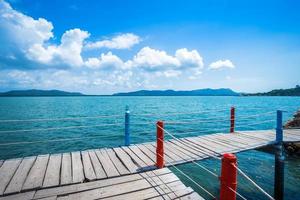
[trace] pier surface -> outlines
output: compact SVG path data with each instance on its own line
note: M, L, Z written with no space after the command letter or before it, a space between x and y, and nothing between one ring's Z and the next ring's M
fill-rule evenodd
M165 194L171 199L202 199L192 189L185 187L174 174L167 169L163 169L157 170L155 166L156 158L156 143L152 142L114 148L96 149L91 150L57 154L43 155L0 161L0 199L40 199L44 198L51 199L98 199L102 198L125 199L149 199L154 198L161 199ZM166 166L176 165L221 155L226 152L231 153L235 153L251 149L254 149L274 144L275 142L275 130L263 130L261 131L243 131L232 133L220 133L177 139L172 139L164 142ZM300 129L292 129L284 132L284 142L300 142Z

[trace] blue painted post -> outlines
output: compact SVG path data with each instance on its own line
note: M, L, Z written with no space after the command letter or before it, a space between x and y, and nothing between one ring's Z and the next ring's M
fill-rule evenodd
M283 144L283 129L282 116L282 112L281 110L277 110L277 116L276 135L275 154L275 166L274 185L274 196L276 200L282 200L284 195L284 163Z
M125 146L129 146L130 144L130 113L129 108L130 107L126 106L125 113Z

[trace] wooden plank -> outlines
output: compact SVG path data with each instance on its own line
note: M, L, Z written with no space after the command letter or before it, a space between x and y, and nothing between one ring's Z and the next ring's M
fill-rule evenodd
M85 179L89 180L89 181L97 179L96 178L96 176L90 159L89 153L87 151L83 151L81 152L82 158L84 171Z
M0 167L1 167L4 161L5 160L0 160Z
M151 144L146 144L148 145L144 145L145 148L152 152L155 156L156 158L156 148L155 146ZM172 158L167 154L165 152L164 158L165 156L166 164L169 163L169 164L177 162L177 161Z
M182 162L183 159L176 154L169 150L171 149L167 148L169 147L165 145L164 151L165 155L166 162L167 160L169 164L175 164L179 162Z
M169 141L171 142L185 150L191 153L195 159L198 159L203 157L203 153L198 152L200 151L195 150L193 146L186 143L184 140L180 139L180 141L174 140Z
M80 152L73 152L71 153L72 165L72 183L80 183L84 181L84 176L83 167L81 159L81 155Z
M193 160L187 152L179 148L179 147L168 141L164 143L164 146L166 150L166 154L168 152L172 152L174 154L179 157L178 161L182 161L183 160L188 161Z
M97 156L94 151L88 151L89 155L90 155L91 161L95 171L95 174L98 180L99 179L105 178L107 177L104 170L97 157Z
M147 167L147 164L143 161L133 152L128 148L130 147L121 147L130 157L134 162L135 163L140 167L138 168L143 168Z
M61 176L61 180L60 184L63 185L72 183L72 162L70 153L63 153L62 156Z
M4 194L14 193L16 192L20 192L27 176L36 158L37 157L26 157L28 158L24 158L18 168L10 182L5 191Z
M119 173L112 162L109 157L106 153L104 154L101 153L100 150L95 150L95 152L99 160L102 165L104 170L106 173L107 177L111 177L120 175Z
M86 200L93 199L107 198L109 197L113 198L115 196L140 190L146 189L152 187L147 180L143 179L138 179L140 180L137 180L116 185L105 187L105 193L102 188L98 188L93 190L85 191L73 194L68 195L68 199L82 199Z
M23 186L22 190L34 189L42 187L43 182L49 158L49 155L41 155L37 156L36 160L31 169L27 177Z
M0 169L0 178L1 176L0 183L0 195L4 195L3 194L6 188L14 174L18 167L21 162L21 159L10 159L12 160L8 160L4 161L4 162Z
M135 146L138 147L146 156L147 154L148 159L149 157L154 164L156 161L156 156L153 152L146 148L143 144L140 144Z
M118 157L126 167L131 173L136 173L138 169L138 165L137 167L136 164L134 164L132 160L127 153L126 153L120 148L115 148L112 150L114 150Z
M57 198L57 196L50 196L52 197L48 197L39 199L40 200L56 200Z
M153 161L145 154L136 146L129 146L130 150L136 154L142 161L143 159L144 164L145 162L147 166L150 166L155 164L154 161Z
M179 152L177 153L180 153L176 155L178 155L182 158L186 159L187 160L193 160L197 158L197 156L181 147L180 145L174 143L174 142L169 141L167 142L171 145L170 146L175 153Z
M207 157L207 156L202 150L201 148L201 150L197 147L195 147L193 143L191 143L188 141L184 139L180 139L180 144L178 141L178 145L185 149L186 150L191 152L195 155L197 160L202 159Z
M201 144L193 138L185 138L186 142L192 145L200 151L203 152L204 155L209 156L216 156L220 155L220 153L215 151L215 149L211 148L207 148L205 145Z
M36 193L34 198L36 199L57 195L57 196L62 195L66 195L80 191L93 190L91 189L101 188L113 185L129 182L136 180L143 179L142 173L138 174L134 174L122 176L106 179L78 184L75 184L58 187L50 188L39 190ZM158 176L166 174L170 174L171 172L168 168L164 168L162 169L156 170L149 172L149 177Z
M29 191L29 192L14 194L16 195L10 195L2 197L0 197L0 200L29 200L33 199L34 193L35 195L35 191Z
M181 188L182 186L186 187L179 181L177 181L165 184L160 181L158 184L156 184L152 185L152 187L140 190L135 191L128 193L124 193L116 196L104 198L105 199L109 199L113 198L115 200L121 200L128 199L141 200L148 199L166 194L168 192L173 192L171 191L166 188L172 188L172 190L179 189L179 185ZM168 191L163 190L161 188L165 189L169 190Z
M62 155L60 154L52 154L50 156L46 172L43 184L43 188L44 187L58 186L60 182L60 174Z
M129 170L127 170L127 169L124 165L119 159L116 155L114 151L111 149L106 149L106 152L110 158L112 162L117 169L118 171L121 175L130 174Z

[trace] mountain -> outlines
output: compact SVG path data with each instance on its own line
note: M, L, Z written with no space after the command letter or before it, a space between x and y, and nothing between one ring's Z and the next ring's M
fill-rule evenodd
M132 92L122 93L116 93L112 95L114 96L240 96L240 94L235 92L230 89L226 88L214 89L206 88L208 89L201 89L186 91L165 90L141 90Z
M300 87L298 84L295 88L285 89L276 89L268 92L262 93L243 94L243 96L300 96Z
M39 90L34 89L30 90L14 90L6 92L4 92L0 93L0 96L83 96L84 94L77 92L68 92L57 90Z

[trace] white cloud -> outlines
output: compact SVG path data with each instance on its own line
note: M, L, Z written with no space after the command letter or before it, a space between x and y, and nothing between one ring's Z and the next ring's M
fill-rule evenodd
M214 69L229 68L235 68L235 66L231 61L227 59L228 60L219 60L210 64L209 67L209 69Z
M132 67L140 68L144 69L148 71L157 71L176 70L180 71L188 69L195 69L199 70L203 68L203 60L199 53L195 50L189 51L185 48L176 50L175 56L168 55L165 51L153 49L149 47L144 47L134 56L132 60L128 61L127 64Z
M180 61L181 65L181 66L185 67L194 68L203 68L203 59L198 52L198 51L195 50L189 51L185 48L181 48L183 49L178 49L175 54L175 57Z
M106 54L102 53L100 57L98 58L88 58L86 62L85 61L85 66L89 67L90 68L99 69L97 68L104 69L116 69L120 68L122 69L124 65L124 63L118 56L114 55L110 52L109 52Z
M134 67L139 67L144 68L148 70L162 70L166 68L172 67L176 67L180 66L180 62L174 57L169 55L164 51L156 50L149 47L144 47L135 55L132 61L130 61L130 65Z
M46 46L48 45L36 43L31 46L26 53L27 57L32 60L37 61L44 64L50 65L54 65L65 64L69 66L83 66L83 60L81 56L81 53L83 45L83 41L88 37L89 37L89 33L85 31L78 29L73 29L65 32L62 37L60 45L52 45Z
M2 0L0 2L0 23L1 33L6 33L0 37L6 36L8 40L14 42L22 47L26 47L34 43L42 43L48 40L54 36L52 31L53 27L52 23L43 18L40 18L36 20L29 16L27 16L13 9L9 4Z
M85 45L85 48L88 49L96 49L106 47L104 48L115 49L128 49L137 44L140 43L141 39L140 37L132 33L125 33L127 34L122 34L114 37L110 40L105 40L94 42L90 42Z

